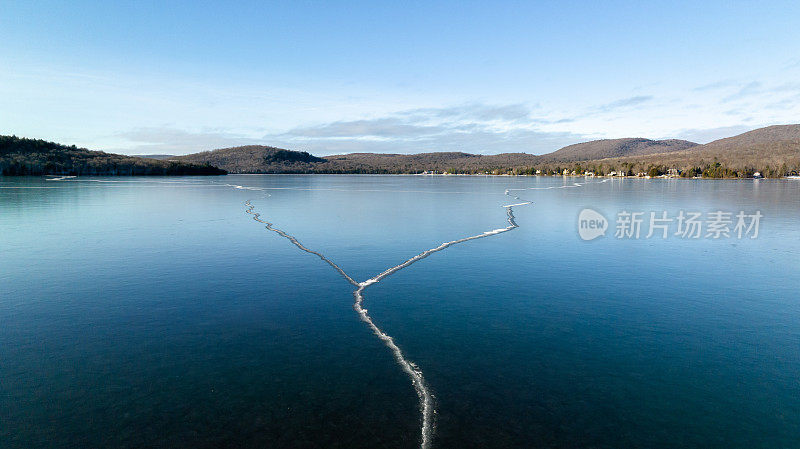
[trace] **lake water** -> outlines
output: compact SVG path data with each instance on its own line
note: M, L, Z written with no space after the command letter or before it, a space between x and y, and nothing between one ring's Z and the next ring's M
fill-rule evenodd
M448 246L363 289L364 307L376 326L393 338L404 359L417 365L432 399L431 447L451 448L516 447L798 447L800 427L800 181L615 180L527 177L351 176L230 176L207 178L0 178L0 447L184 447L413 448L421 445L422 418L419 393L391 350L353 310L355 287L330 265L254 219L250 211L334 263L358 284L443 243L496 230L505 231ZM704 238L659 237L615 238L618 213L665 211L673 218L681 211L762 213L758 238ZM604 237L584 242L577 233L577 216L586 207L605 215L611 226ZM514 207L512 222L503 206L527 201L534 203Z

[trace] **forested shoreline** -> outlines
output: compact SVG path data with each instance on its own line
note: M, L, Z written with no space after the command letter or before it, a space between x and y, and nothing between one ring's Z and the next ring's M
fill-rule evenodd
M21 138L16 136L0 136L0 174L5 176L44 175L105 176L174 175L219 175L226 174L225 170L208 165L171 161L166 161L114 154L63 145L38 139Z
M419 174L423 173L517 175L576 175L703 178L778 178L800 175L800 125L776 125L703 144L674 139L660 140L633 138L595 140L571 145L547 154L508 153L484 155L459 152L436 152L412 154L356 153L319 157L304 151L296 151L261 145L226 148L180 156L160 155L145 157L119 155L59 144L42 140L21 138L14 136L0 136L0 173L4 175L218 175L227 173L248 174Z

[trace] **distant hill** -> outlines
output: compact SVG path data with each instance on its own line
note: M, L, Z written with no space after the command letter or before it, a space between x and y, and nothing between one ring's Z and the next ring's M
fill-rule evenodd
M615 157L637 156L650 154L663 153L688 149L699 146L698 144L689 141L672 139L668 140L653 140L642 138L624 138L622 139L604 139L570 145L548 154L542 156L539 160L551 162L565 162L593 160Z
M530 164L537 160L537 156L523 153L513 153L494 155L478 155L459 152L432 152L434 153L402 154L358 153L325 157L327 162L313 166L314 171L330 173L420 173L425 171L448 172L466 172L473 173L496 169L503 167Z
M154 160L89 150L72 146L67 146L42 140L22 138L14 136L0 136L0 174L5 175L214 175L225 174L225 171L213 166Z
M185 162L214 165L232 173L361 173L392 174L429 172L448 173L515 173L519 174L548 173L592 171L598 173L614 171L632 174L642 172L663 173L674 168L690 176L735 177L750 176L758 170L770 176L781 176L800 169L800 125L782 125L759 129L736 136L701 145L689 141L673 139L657 140L642 138L605 139L570 145L548 154L509 153L494 155L478 155L460 152L442 152L410 154L355 153L321 157L316 157L308 153L265 146L247 146L221 149L171 158Z
M173 159L177 157L178 156L173 155L157 154L149 154L147 155L134 155L134 157L138 157L147 159L166 160Z
M272 173L303 172L310 164L326 162L327 160L313 156L307 152L293 151L268 146L252 145L220 149L176 157L174 159L179 161L197 164L206 164L222 168L231 173Z
M800 125L776 125L751 131L732 137L717 140L699 147L696 156L716 157L727 162L736 161L753 165L763 165L768 164L774 167L786 163L791 163L800 159Z
M484 156L458 152L440 152L413 154L355 153L322 157L315 157L306 152L301 152L265 146L243 146L216 150L176 157L180 161L213 165L224 169L230 173L329 173L333 174L356 173L396 174L407 173L419 173L425 171L477 172L533 163L537 160L537 156L523 153L514 153Z
M684 176L727 177L751 177L756 171L772 178L800 172L800 125L780 125L762 128L702 145L683 140L653 140L642 138L606 139L570 145L548 154L507 153L495 155L479 155L460 152L440 152L412 154L357 153L320 157L304 152L259 145L225 148L182 156L158 155L131 157L65 146L43 141L5 136L0 137L0 172L4 174L197 174L242 173L357 173L392 174L434 172L442 173L547 174L590 171L600 174L612 172L660 174L676 169Z
M653 166L662 167L674 167L698 175L702 174L712 177L735 177L750 176L757 171L768 177L777 177L799 172L800 168L800 124L771 126L754 130L735 136L721 139L684 150L638 157L610 158L592 162L617 167L623 164L636 166L640 171Z
M704 151L710 149L728 151L741 151L749 147L758 147L766 144L771 145L775 143L784 142L796 144L800 141L800 124L792 124L790 125L777 125L761 128L740 134L736 136L720 139L704 145L703 146Z

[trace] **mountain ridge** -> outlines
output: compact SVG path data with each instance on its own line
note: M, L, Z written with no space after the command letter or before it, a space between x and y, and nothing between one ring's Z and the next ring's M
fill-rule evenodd
M579 143L567 146L550 153L541 156L543 160L565 162L601 159L612 157L635 156L683 150L699 146L699 144L684 140L675 139L655 140L644 138L623 138L619 139L603 139Z
M646 173L654 175L679 172L683 176L726 177L751 177L758 171L769 177L779 177L800 172L800 124L768 126L703 144L676 139L655 140L642 138L602 139L569 145L547 154L509 153L486 155L457 152L436 152L412 154L354 153L317 157L307 152L262 145L250 145L212 150L182 156L154 155L135 157L88 150L34 139L0 136L0 173L5 175L26 174L79 174L96 175L260 173L403 174L430 172L476 174L551 174L591 172L601 174L612 172L631 174Z
M291 162L241 161L231 164L215 156L223 153L229 158L241 158L247 155L237 148L263 148L271 151L282 150L275 147L253 146L222 149L176 157L180 160L196 163L216 164L232 173L410 173L433 172L466 173L514 173L519 174L546 173L584 171L589 167L590 171L605 172L624 170L628 173L648 172L655 167L657 172L665 172L673 168L682 172L701 174L710 168L724 173L724 177L750 176L760 170L776 175L782 171L788 173L800 168L800 125L774 125L703 144L677 139L656 140L644 138L602 139L569 145L547 154L509 153L485 155L456 152L440 152L409 154L363 153L340 154L310 159L306 156L293 158Z

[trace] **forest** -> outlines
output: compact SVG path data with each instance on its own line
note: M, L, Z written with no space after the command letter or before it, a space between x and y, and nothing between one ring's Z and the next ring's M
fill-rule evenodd
M105 175L120 176L143 175L219 175L226 174L225 170L205 164L195 164L173 161L166 161L114 154L63 145L38 139L21 138L16 136L0 136L0 174L7 176L32 175L81 175L92 176Z

